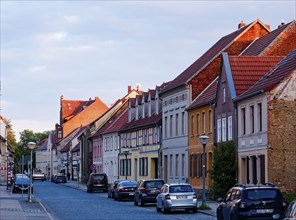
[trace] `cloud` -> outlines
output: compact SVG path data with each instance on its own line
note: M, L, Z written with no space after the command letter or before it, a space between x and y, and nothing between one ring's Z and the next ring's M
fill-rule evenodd
M47 69L47 67L45 66L36 66L29 68L29 71L32 72L39 72Z
M75 23L79 21L80 19L80 17L76 16L64 16L64 18L67 22L71 23Z
M51 42L60 41L64 39L68 34L65 32L54 32L56 33L41 34L37 35L37 39L42 42Z

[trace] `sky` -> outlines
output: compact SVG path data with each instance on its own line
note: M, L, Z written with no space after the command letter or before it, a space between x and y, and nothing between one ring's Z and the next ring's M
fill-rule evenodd
M188 67L222 37L236 30L240 21L248 24L257 19L270 26L272 30L276 29L281 22L287 23L296 19L296 0L266 1L127 1L49 1L1 0L1 99L0 114L11 121L17 140L21 131L28 129L37 132L53 130L56 123L59 123L60 101L61 94L67 100L86 100L98 97L108 106L125 95L130 84L134 88L139 84L144 92L164 82L171 81Z

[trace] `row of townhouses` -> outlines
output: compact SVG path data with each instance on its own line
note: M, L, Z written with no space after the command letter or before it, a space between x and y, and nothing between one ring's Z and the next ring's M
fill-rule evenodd
M135 180L154 178L161 178L166 182L189 182L196 189L202 189L203 164L205 163L207 172L212 169L214 149L222 142L232 142L236 148L237 183L257 183L273 182L285 192L296 192L296 84L296 22L282 23L272 32L269 26L257 20L249 24L240 23L237 30L223 37L191 65L175 78L147 91L141 91L140 88L133 89L129 85L127 94L116 102L109 108L98 98L85 101L67 100L62 96L60 102L60 123L55 125L55 132L40 144L36 152L37 167L49 175L64 172L71 179L85 182L91 172L106 172L110 182L117 178ZM206 147L205 156L199 138L204 135L209 136L209 141ZM206 174L206 188L211 185L211 178Z

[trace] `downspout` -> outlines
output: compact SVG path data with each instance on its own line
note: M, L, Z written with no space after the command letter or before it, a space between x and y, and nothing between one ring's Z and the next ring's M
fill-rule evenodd
M119 132L118 134L119 140L118 147L119 145L118 155L118 159L117 157L118 161L117 166L118 166L117 175L118 173L117 177L118 175L118 179L121 179L119 178L120 170L120 158L119 158L121 150L121 136Z
M237 103L235 100L234 105L235 121L234 123L235 129L234 128L235 132L234 136L235 138L235 164L236 168L235 175L235 182L238 183L238 114L237 107Z

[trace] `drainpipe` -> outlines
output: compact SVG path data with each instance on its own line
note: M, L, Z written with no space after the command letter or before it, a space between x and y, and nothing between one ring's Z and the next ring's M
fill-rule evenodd
M235 127L235 135L234 133L235 141L235 164L236 168L235 177L235 182L238 183L238 119L237 106L237 102L234 102L235 119L234 125Z

